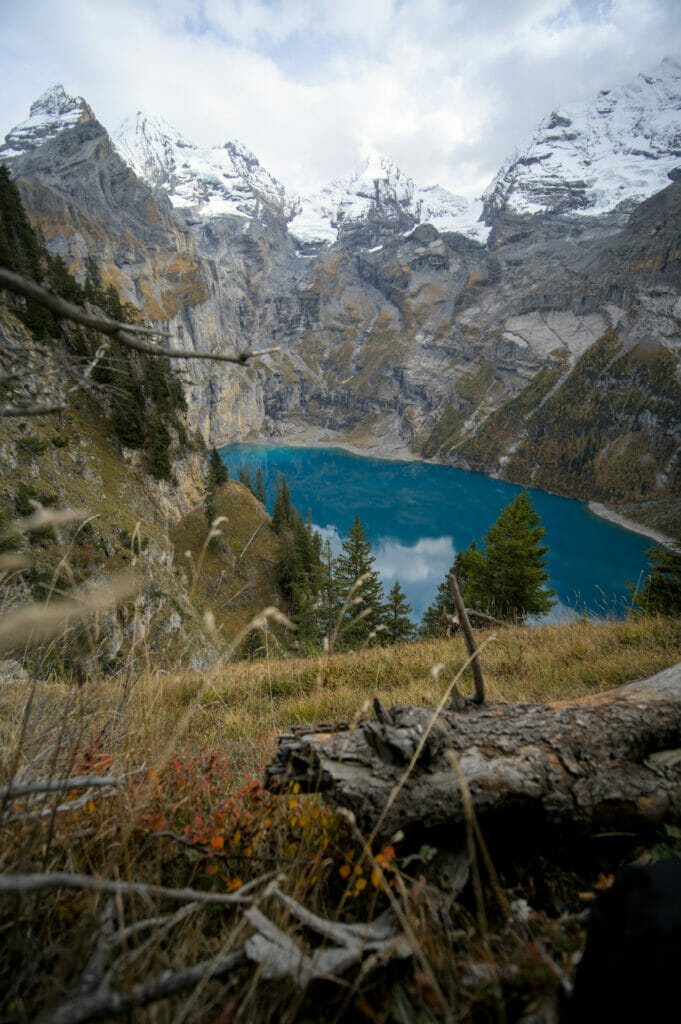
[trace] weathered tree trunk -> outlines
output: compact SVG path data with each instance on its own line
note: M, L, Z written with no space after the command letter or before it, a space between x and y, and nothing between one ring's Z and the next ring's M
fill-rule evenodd
M445 709L431 728L434 709L400 706L351 728L341 726L296 731L279 737L279 751L266 771L269 785L293 780L310 791L325 791L332 801L351 810L365 834L377 828L380 837L388 837L397 831L460 826L466 822L461 789L448 758L453 750L471 795L474 810L483 820L504 819L521 831L524 821L541 822L560 831L624 830L681 820L681 664L652 677L575 703L467 706L465 712ZM429 728L429 733L414 766L396 796L392 796Z

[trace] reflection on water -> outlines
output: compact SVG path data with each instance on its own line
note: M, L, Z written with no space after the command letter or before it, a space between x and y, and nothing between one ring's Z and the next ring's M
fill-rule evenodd
M304 516L309 515L324 539L329 539L336 555L342 540L358 513L371 541L376 564L387 591L398 578L418 620L432 600L457 552L482 536L520 489L515 485L476 474L430 464L361 458L338 449L290 448L236 445L220 450L232 477L237 477L240 466L262 470L268 494L268 508L272 511L277 477L285 473L293 501ZM647 564L644 552L652 544L648 539L593 516L584 504L532 489L531 494L546 531L545 543L549 545L550 584L557 592L558 604L543 621L566 621L586 612L595 616L622 615L629 603L626 581L638 581Z

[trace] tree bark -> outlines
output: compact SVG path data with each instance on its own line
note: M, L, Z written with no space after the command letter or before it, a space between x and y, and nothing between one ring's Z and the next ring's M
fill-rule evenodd
M468 705L464 711L446 709L433 724L434 709L395 706L378 719L361 721L356 727L302 729L280 736L278 753L267 769L268 785L285 785L290 779L309 791L325 792L332 802L353 811L360 829L386 839L396 832L463 826L466 819L460 788L447 756L453 750L470 793L474 811L483 820L510 820L520 831L524 821L542 822L562 832L629 830L681 820L681 663L653 677L573 703ZM428 730L427 740L405 782L409 764Z

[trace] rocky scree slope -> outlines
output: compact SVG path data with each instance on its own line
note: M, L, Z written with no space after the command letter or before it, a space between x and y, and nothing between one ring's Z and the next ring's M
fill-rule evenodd
M600 446L590 462L605 480L614 480L623 457L631 471L625 479L646 480L646 487L592 487L595 470L542 476L543 447L523 458L521 447L530 436L529 413L548 404L567 384L593 346L615 339L628 371L618 386L629 403L639 402L639 380L655 350L671 380L678 380L679 288L674 269L679 246L675 185L651 209L635 200L657 190L681 162L674 125L681 103L678 65L665 61L657 75L616 92L608 115L601 96L582 112L591 134L557 123L565 112L555 112L538 135L547 159L533 162L531 147L507 163L486 196L486 243L467 234L416 223L415 188L393 167L371 160L355 178L355 194L347 185L325 199L327 238L301 240L300 216L275 188L266 201L242 177L240 199L229 199L229 212L206 213L214 199L185 180L182 200L168 167L182 155L175 133L167 132L172 160L156 135L147 140L157 159L148 190L131 174L99 124L94 148L83 125L69 125L39 148L7 160L37 222L47 221L49 246L63 249L76 270L83 234L75 168L84 163L126 184L129 196L138 195L137 217L151 221L138 228L139 260L127 260L110 236L117 217L108 196L89 192L90 221L99 225L110 274L119 274L144 304L143 282L163 245L179 244L183 263L176 276L160 281L174 337L201 347L279 345L279 355L241 371L203 365L189 369L191 417L214 442L266 436L348 441L376 451L408 451L460 465L612 500L642 500L666 516L678 491L678 412L674 397L662 393L653 372L638 420L630 422L605 401L599 413ZM620 180L595 177L572 206L564 198L574 193L572 167L584 155L600 173L605 161L593 160L597 140L603 155L614 138L628 151L619 168L628 183L624 204ZM561 189L527 192L540 166L549 166ZM68 194L50 228L50 190L57 198ZM584 411L580 437L593 434L593 418ZM582 386L600 391L604 380L587 376ZM162 234L146 254L142 235ZM138 168L143 171L141 129L137 124ZM647 148L637 144L638 125L647 132ZM635 439L612 445L623 429ZM150 296L145 305L148 316L158 315ZM626 138L616 134L615 126L628 125Z

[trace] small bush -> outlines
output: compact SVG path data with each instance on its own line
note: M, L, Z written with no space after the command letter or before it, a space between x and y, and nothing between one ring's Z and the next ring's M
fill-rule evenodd
M36 455L42 455L46 450L48 446L48 442L35 436L21 438L18 443L19 447L24 449Z

